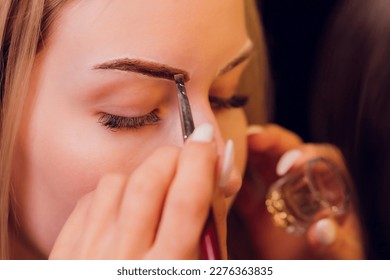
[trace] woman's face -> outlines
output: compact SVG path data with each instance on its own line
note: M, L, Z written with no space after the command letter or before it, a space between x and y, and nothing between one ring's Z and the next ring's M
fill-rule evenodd
M44 255L48 254L61 228L78 200L85 194L94 189L102 175L112 171L130 174L153 150L162 145L183 145L175 86L173 81L144 74L142 69L152 67L160 71L162 66L187 72L190 80L186 84L194 118L195 126L205 122L213 123L217 129L216 138L219 154L223 153L225 140L231 138L235 143L236 167L242 172L246 160L245 131L246 122L242 109L211 108L209 96L227 100L236 94L235 89L246 62L234 63L247 56L251 48L245 27L243 1L231 0L178 1L112 0L69 1L61 10L42 49L37 56L33 71L29 93L16 148L13 182L15 189L17 213L24 238Z

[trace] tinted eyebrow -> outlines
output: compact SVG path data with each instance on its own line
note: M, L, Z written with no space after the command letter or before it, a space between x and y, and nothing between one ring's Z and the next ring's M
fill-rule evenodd
M184 76L185 82L189 81L189 75L187 71L177 68L172 67L165 64L137 59L124 58L120 58L95 65L92 69L101 70L117 70L122 71L139 73L145 75L157 78L161 78L170 80L174 81L174 75L178 74L182 74ZM218 76L230 71L231 70L249 58L253 51L253 45L250 45L250 47L245 49L242 54L241 54L225 66L218 74Z
M222 69L218 74L218 76L222 75L228 72L242 63L248 59L249 59L252 54L254 50L254 48L253 44L250 44L239 56L234 59L223 68Z
M170 80L174 80L174 75L179 74L183 74L185 81L189 81L189 75L187 71L169 66L164 64L136 59L125 58L122 58L110 61L109 61L93 66L93 69L110 70L117 70L122 71L139 73L145 75L157 78L161 78Z

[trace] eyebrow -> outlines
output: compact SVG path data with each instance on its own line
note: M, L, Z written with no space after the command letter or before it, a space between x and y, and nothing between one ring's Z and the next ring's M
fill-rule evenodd
M254 45L250 43L249 47L246 47L243 52L234 59L223 68L219 72L217 76L223 75L224 74L228 72L244 62L245 61L249 59L254 51Z
M178 74L183 74L185 82L189 81L189 75L187 71L160 63L155 62L136 59L125 58L116 59L92 66L94 70L116 70L128 72L133 72L157 78L161 78L175 81L174 80L174 76ZM219 76L228 72L237 66L242 63L250 57L253 51L253 45L250 45L250 47L245 49L240 55L235 58L223 68L219 71L218 76Z
M164 64L136 59L124 58L114 60L95 65L92 69L113 70L117 70L122 71L139 73L144 75L153 77L166 79L170 80L174 80L174 75L179 74L183 74L185 81L189 81L189 75L187 71L169 66Z

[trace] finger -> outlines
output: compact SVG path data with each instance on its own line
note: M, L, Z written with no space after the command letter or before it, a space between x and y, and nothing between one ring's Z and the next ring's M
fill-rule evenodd
M297 147L303 143L299 136L292 132L280 126L273 124L268 124L263 126L250 126L247 131L248 141L248 148L253 152L264 152L277 154L281 154L289 150Z
M118 221L119 225L118 247L120 258L140 258L151 247L154 240L167 191L173 179L175 172L179 154L179 149L175 147L165 147L157 150L138 168L134 171L127 185L125 193L122 202Z
M100 249L105 246L101 241L100 237L106 230L113 219L115 208L118 203L119 199L125 179L124 175L116 174L110 174L102 177L96 189L82 197L69 217L56 241L55 245L51 253L51 257L56 258L78 258L76 259L108 257L107 255L101 255L102 251Z
M242 175L239 169L235 164L235 154L234 143L230 138L225 144L225 149L221 161L219 161L219 172L218 187L222 192L226 198L230 198L231 201L234 195L238 192L242 184Z
M79 241L79 257L83 259L115 258L115 256L107 252L113 252L112 247L114 237L116 216L118 214L121 197L123 196L126 179L126 175L113 173L102 176L96 188L92 193L92 200L87 214L87 218L82 228L80 228L82 235Z
M319 158L326 158L334 163L339 169L345 173L346 169L343 156L339 150L335 146L328 144L306 144L298 147L298 148L290 150L284 153L280 158L276 166L276 172L279 176L283 176L289 171L312 159Z
M87 219L88 210L92 201L92 194L90 193L84 196L79 200L74 209L61 230L54 244L48 259L73 259L75 258L73 253L78 250L77 243L81 235L82 231L80 230L84 225Z
M251 177L252 178L260 177L262 182L267 186L278 178L277 177L275 170L276 165L280 157L287 151L299 147L302 143L301 139L295 134L277 125L268 124L261 127L257 126L253 126L249 127L247 132L248 148L247 170Z
M217 153L215 144L212 141L214 135L212 126L205 124L200 126L195 130L192 138L184 145L179 161L177 172L172 185L167 196L160 225L156 239L155 246L148 258L169 258L173 259L194 257L205 221L210 208L216 177L216 173Z
M327 218L319 220L310 227L307 233L308 240L312 250L315 255L322 259L363 259L363 249L359 232L360 232L357 223L351 215L344 220L343 224L339 224L333 218Z

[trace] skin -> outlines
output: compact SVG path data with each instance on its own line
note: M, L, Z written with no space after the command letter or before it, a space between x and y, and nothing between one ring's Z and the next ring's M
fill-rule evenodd
M230 99L234 92L245 63L219 76L221 70L251 45L246 32L242 1L226 0L222 6L219 1L154 1L86 0L82 1L70 1L62 8L42 49L37 56L32 75L30 89L15 149L13 183L18 221L18 235L13 236L14 258L83 258L189 258L196 257L200 235L213 195L219 202L234 195L239 189L238 174L242 173L246 159L246 122L242 109L212 110L208 101L209 95ZM142 59L165 64L187 71L190 79L186 84L195 124L210 123L216 128L212 143L201 143L189 141L183 146L174 82L164 79L158 79L138 73L97 69L93 66L118 58ZM134 129L109 130L98 121L102 113L129 117L145 115L156 108L161 119L157 124ZM233 139L235 146L235 164L229 184L224 190L215 191L219 162L222 156L226 139ZM226 211L222 209L218 218L218 226L223 229Z
M333 226L334 238L330 243L323 244L320 237L316 231L317 221L310 226L305 234L299 235L288 234L284 229L274 226L271 215L267 212L264 202L264 194L254 192L254 184L258 185L253 176L248 176L244 182L243 186L236 200L235 206L237 211L241 214L248 230L248 235L253 241L253 249L258 259L360 259L364 258L362 230L353 200L348 212L341 216L327 218ZM315 158L323 157L333 162L343 174L348 174L342 154L335 146L327 144L306 144L294 133L274 124L263 125L256 133L248 134L248 147L249 151L248 164L248 169L261 178L267 187L279 178L276 173L276 165L284 154L292 150L300 151L300 156L295 159L288 170L290 172L296 169L305 162ZM258 217L255 221L252 217Z

